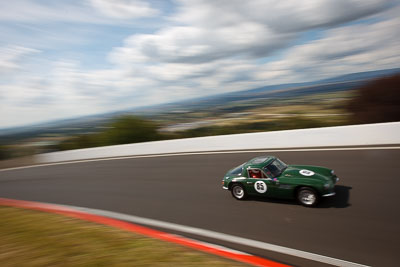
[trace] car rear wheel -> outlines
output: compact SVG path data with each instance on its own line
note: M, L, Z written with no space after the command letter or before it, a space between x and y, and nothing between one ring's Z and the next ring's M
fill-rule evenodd
M238 184L234 184L231 189L232 196L235 198L239 200L241 200L245 199L247 195L242 185Z
M319 197L315 190L309 187L301 187L297 192L297 199L301 205L308 207L316 206L319 200Z

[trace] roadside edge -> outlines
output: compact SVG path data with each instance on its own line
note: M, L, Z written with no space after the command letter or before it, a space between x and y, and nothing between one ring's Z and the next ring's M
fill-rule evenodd
M175 235L124 221L77 210L70 207L65 207L60 205L37 202L0 198L0 205L41 211L45 212L58 214L83 220L105 225L120 229L126 231L132 232L156 239L165 241L187 247L196 250L230 259L236 261L256 266L269 267L287 267L287 265L238 251L223 247Z

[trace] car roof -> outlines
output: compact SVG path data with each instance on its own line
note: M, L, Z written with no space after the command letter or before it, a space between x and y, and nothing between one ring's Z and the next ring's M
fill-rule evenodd
M244 167L247 169L248 168L261 168L269 164L277 158L273 156L265 155L267 156L260 156L252 159L247 162L246 163Z

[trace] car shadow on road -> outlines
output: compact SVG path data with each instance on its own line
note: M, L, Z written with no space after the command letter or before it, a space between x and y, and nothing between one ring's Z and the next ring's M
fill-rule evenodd
M341 185L336 185L335 189L336 195L332 197L328 197L323 199L317 207L318 208L346 208L352 206L349 202L350 196L350 191L352 187Z
M340 185L337 185L335 188L336 195L332 197L330 197L322 198L320 202L316 207L317 208L346 208L352 206L349 202L350 196L350 191L352 187ZM247 201L255 201L262 202L275 203L289 205L301 205L295 200L288 200L268 198L263 198L254 196L247 198Z

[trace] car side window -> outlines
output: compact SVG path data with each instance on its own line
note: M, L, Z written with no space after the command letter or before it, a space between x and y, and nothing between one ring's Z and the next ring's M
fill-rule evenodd
M273 176L270 170L266 167L264 167L264 171L266 174L268 179L269 178L273 178Z
M263 172L259 169L248 169L248 177L251 178L259 179L262 178L267 178Z

